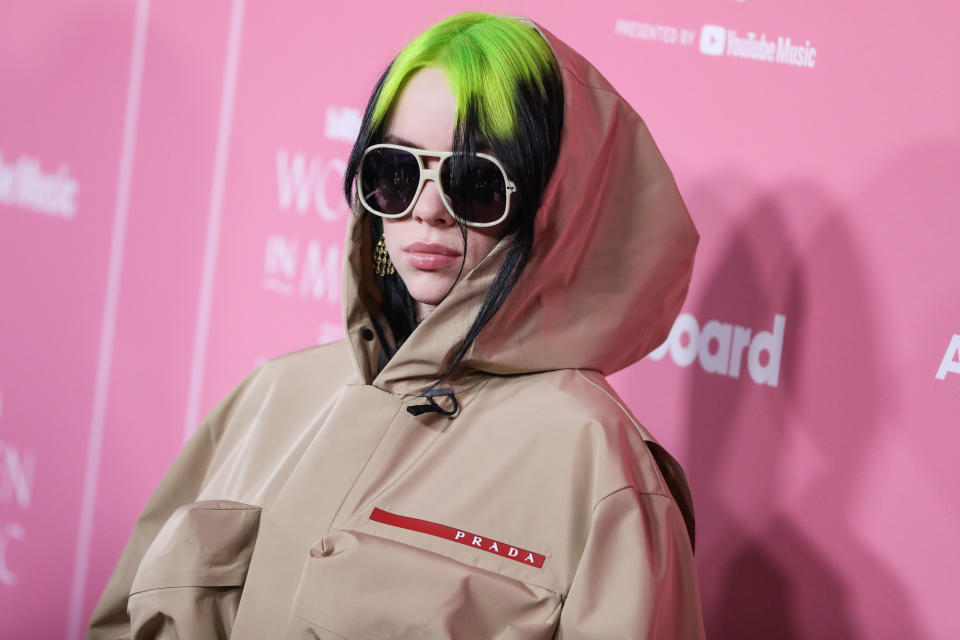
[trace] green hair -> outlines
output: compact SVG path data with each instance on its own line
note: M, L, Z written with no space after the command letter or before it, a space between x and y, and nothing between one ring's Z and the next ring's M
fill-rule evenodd
M374 108L371 124L375 130L382 124L393 102L414 72L425 67L439 67L444 70L457 104L457 122L463 128L469 110L476 114L479 133L488 140L513 138L517 134L516 92L520 86L532 86L545 98L549 94L543 78L558 75L556 60L546 41L529 25L516 18L477 12L463 12L438 22L407 45L397 56L388 70Z

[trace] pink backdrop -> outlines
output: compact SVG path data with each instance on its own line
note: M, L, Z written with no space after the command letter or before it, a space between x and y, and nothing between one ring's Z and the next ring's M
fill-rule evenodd
M668 344L613 380L634 411L683 463L692 481L698 516L697 566L710 638L960 638L957 455L960 442L960 287L957 283L960 185L960 88L956 74L960 9L942 0L852 8L823 0L785 5L754 0L700 0L682 3L465 2L316 2L7 0L0 8L0 426L0 636L7 638L78 638L139 510L199 417L259 360L340 336L339 277L345 214L338 187L363 102L390 57L425 25L467 7L530 15L588 57L644 116L670 165L703 238L690 296Z

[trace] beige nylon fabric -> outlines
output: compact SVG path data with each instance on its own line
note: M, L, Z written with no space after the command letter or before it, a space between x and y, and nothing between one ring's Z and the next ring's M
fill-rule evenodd
M517 287L450 381L461 408L455 417L410 414L468 327L500 263L504 242L463 279L378 372L379 341L363 337L378 318L366 220L356 211L348 229L343 294L347 340L270 360L253 372L213 409L184 448L143 511L93 616L87 638L349 638L502 639L703 638L703 628L691 547L680 511L645 443L651 436L630 414L602 376L636 361L664 338L686 294L697 236L670 173L641 119L585 60L541 28L559 60L565 91L565 119L560 156L538 218L533 257ZM372 519L375 508L418 525ZM532 560L508 550L526 549L543 557L542 567Z

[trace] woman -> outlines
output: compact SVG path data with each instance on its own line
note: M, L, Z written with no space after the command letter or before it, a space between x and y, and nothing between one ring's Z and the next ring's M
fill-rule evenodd
M470 13L443 20L412 42L395 59L372 95L347 171L347 196L352 205L343 288L347 340L274 359L254 371L209 414L148 503L94 615L89 637L304 638L700 638L703 634L692 556L692 525L682 473L630 414L602 376L635 362L664 339L686 293L697 237L673 179L641 119L589 63L550 33L527 20Z

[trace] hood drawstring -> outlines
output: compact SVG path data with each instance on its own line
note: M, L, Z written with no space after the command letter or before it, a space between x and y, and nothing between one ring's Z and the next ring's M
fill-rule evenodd
M433 412L448 416L452 416L457 413L459 408L453 389L449 388L443 388L439 389L429 389L421 393L421 397L426 397L428 402L424 404L411 406L407 407L407 411L414 416L418 416L429 412ZM438 396L448 396L452 403L452 409L444 409L433 399Z

